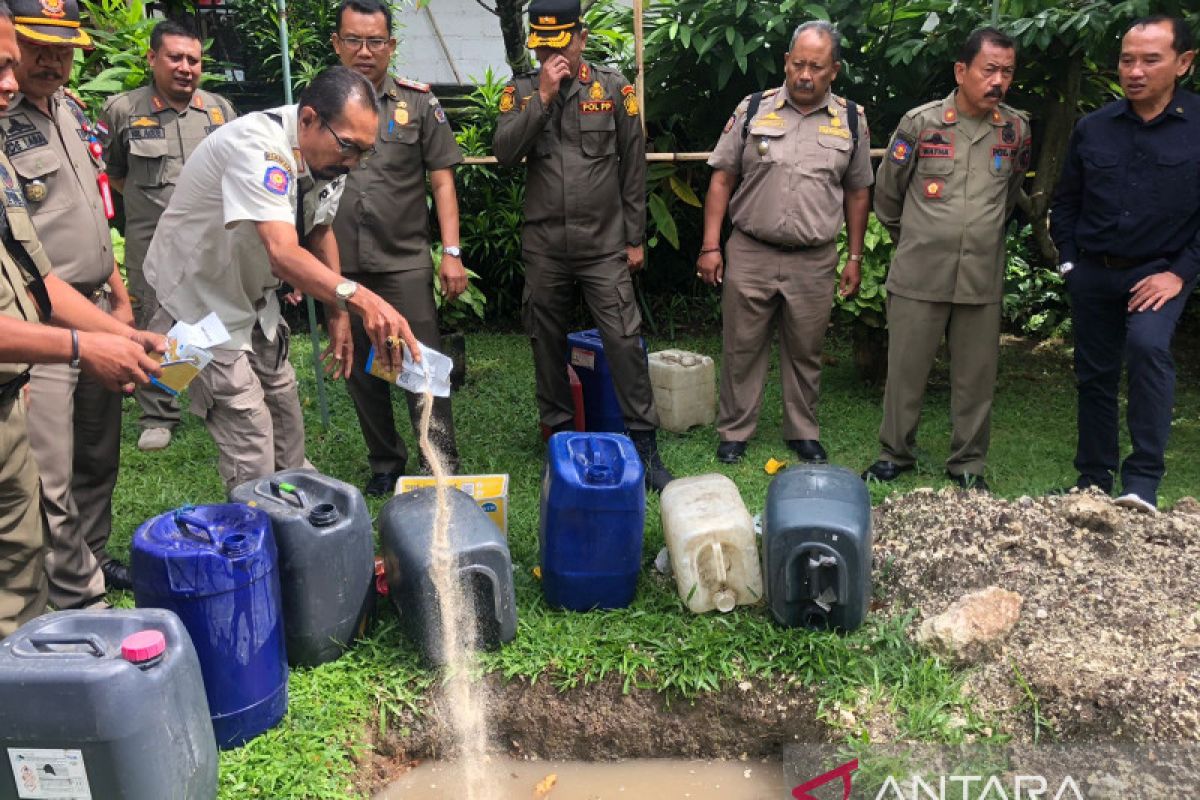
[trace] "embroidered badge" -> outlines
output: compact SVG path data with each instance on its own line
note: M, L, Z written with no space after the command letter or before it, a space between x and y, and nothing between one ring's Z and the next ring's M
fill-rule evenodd
M947 158L951 159L955 158L954 132L935 129L931 129L922 132L919 139L918 158Z
M290 177L287 171L278 166L269 166L264 175L263 183L266 189L274 194L282 196L288 193L290 182Z
M614 101L610 99L595 101L597 100L591 100L580 102L579 106L581 114L611 113L614 108Z
M3 183L4 189L4 202L6 206L13 207L23 207L25 204L21 195L16 189L16 185L12 176L4 166L0 164L0 179Z
M499 111L502 113L507 113L513 110L515 103L514 97L516 89L514 85L510 85L505 87L498 104Z
M582 63L578 75L579 80L584 83L589 83L591 80L591 69L587 63Z
M767 114L759 117L753 121L755 127L763 127L780 128L784 127L784 121L774 110Z
M156 95L151 97L151 103L153 108L156 112L164 110L166 106L163 100Z
M592 100L601 100L605 98L605 92L603 87L599 81L594 81L589 90L589 98Z
M406 107L397 107L393 114L393 121L395 125L402 126L409 124L410 119L408 111Z
M101 136L107 137L109 135L110 131L106 124L102 121L97 121L94 126L97 133Z
M994 110L992 115L992 119L993 123L998 124L1002 123L1002 117L999 111Z
M925 198L934 199L942 199L945 184L945 180L941 178L927 178L922 180Z
M447 124L447 117L444 109L439 105L434 107L433 113L436 120L439 124Z
M1006 144L1014 144L1018 138L1012 121L1007 121L1000 133L1001 141Z
M953 108L948 108L944 110L943 121L946 123L955 123L957 120L957 111Z
M523 97L519 106L521 111L524 111L528 105L529 101L533 95L531 94Z
M831 115L830 126L833 127L840 127L842 123L839 117L835 115Z
M46 16L56 19L60 19L66 16L65 0L40 0L41 7Z
M156 118L148 115L142 115L138 116L134 116L130 118L130 128L137 128L160 127L160 124Z
M411 80L404 78L396 78L395 80L397 84L406 88L412 89L422 93L428 93L431 88L429 84Z
M897 135L889 152L889 160L896 164L901 165L907 164L911 156L911 143Z
M292 174L292 167L289 161L284 155L274 151L264 151L264 159L281 167L290 175Z
M736 123L736 113L735 115L731 115L724 127L722 133L726 134L730 132Z
M218 107L215 107L207 109L207 114L212 125L217 126L223 125L225 122L223 111Z
M36 127L25 114L17 113L7 118L5 128L4 144L6 154L11 157L35 148L49 145L48 139Z
M823 125L818 127L818 133L822 135L828 135L846 139L850 139L850 134L845 128L835 127L832 125ZM836 118L833 122L837 122Z
M205 106L203 100L198 93L194 94L190 105L194 108L198 110L204 110Z
M635 94L629 92L624 99L624 105L627 115L631 117L637 117L640 111L638 100Z

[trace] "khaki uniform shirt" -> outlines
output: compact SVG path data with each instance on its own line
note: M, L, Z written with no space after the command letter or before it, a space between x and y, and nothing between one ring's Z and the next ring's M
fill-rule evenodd
M862 106L858 106L858 143L855 147L846 117L847 101L830 93L815 109L804 115L791 101L785 87L765 91L744 140L742 134L750 97L743 99L728 122L708 162L711 167L736 175L740 180L730 203L730 217L734 226L760 240L780 245L815 246L834 241L844 222L844 191L867 188L875 181L870 163L870 135Z
M874 207L878 219L891 232L896 248L885 286L889 292L920 301L984 304L1001 302L1005 268L1004 223L1017 200L1030 158L1031 140L1027 116L1003 104L987 118L975 120L959 117L953 93L941 101L932 102L909 111L900 122L878 171Z
M105 163L88 150L92 129L82 109L60 91L49 99L50 116L45 115L20 93L15 96L8 109L0 118L0 127L5 133L5 151L21 185L28 209L56 276L82 290L89 292L105 284L112 274L114 263L109 227L98 182Z
M12 166L6 157L0 154L0 190L4 191L2 200L10 229L15 239L23 245L43 278L50 273L50 263L35 231ZM33 322L40 321L37 305L26 289L32 280L5 247L0 246L0 314L22 320ZM29 364L0 363L0 384L7 383L28 368Z
M152 85L110 97L105 103L97 126L109 176L125 181L123 193L125 206L126 266L135 269L141 268L158 220L167 206L184 163L205 137L236 116L233 106L225 99L203 90L197 90L189 106L179 113L162 99Z
M251 350L255 324L272 341L281 318L275 291L282 283L271 272L268 255L257 230L256 222L297 223L298 182L306 185L303 215L305 233L317 225L332 225L344 179L314 182L299 152L296 104L238 118L205 139L184 166L170 202L153 237L145 262L145 274L161 303L174 319L192 323L215 311L232 338L222 349Z
M617 70L582 63L576 79L565 80L549 108L542 105L538 91L539 71L516 76L503 90L493 151L502 164L514 165L525 157L527 170L523 247L532 252L571 258L587 258L621 253L625 246L642 244L645 233L645 142L638 117L640 110L634 89Z
M426 84L388 76L380 94L379 123L375 153L349 173L334 227L343 272L395 272L432 268L426 184L426 172L453 167L463 160L444 110Z

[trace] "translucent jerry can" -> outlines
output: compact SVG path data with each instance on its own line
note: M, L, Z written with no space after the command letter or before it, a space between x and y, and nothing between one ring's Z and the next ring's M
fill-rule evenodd
M679 594L691 611L701 613L716 609L726 613L736 606L758 603L762 598L762 578L753 521L734 482L721 474L708 474L674 480L662 491L661 508L665 539Z
M716 379L713 359L704 355L676 349L668 349L648 354L649 374L661 427L680 434L695 426L712 425L716 417Z

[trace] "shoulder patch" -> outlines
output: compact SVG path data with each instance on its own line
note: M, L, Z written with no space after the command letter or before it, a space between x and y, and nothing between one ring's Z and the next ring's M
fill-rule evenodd
M779 87L773 87L763 91L761 95L765 98L774 96L779 90Z
M846 99L840 96L834 95L834 99L837 103L843 107L847 107L847 103Z
M901 135L897 134L892 145L889 149L888 158L890 162L902 166L908 163L911 158L913 146L911 142Z
M395 77L395 82L400 86L423 93L428 93L431 89L429 84L416 81L401 77Z
M267 167L264 176L263 183L265 188L271 193L282 196L287 194L290 186L290 176L281 166L272 165Z

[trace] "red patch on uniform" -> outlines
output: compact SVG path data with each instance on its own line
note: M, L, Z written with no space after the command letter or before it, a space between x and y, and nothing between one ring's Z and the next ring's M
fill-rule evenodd
M945 179L941 178L922 178L922 185L925 197L931 199L942 199L944 195Z
M635 88L631 85L625 85L621 90L621 94L627 96L632 94L635 92Z
M957 120L957 113L955 109L951 108L947 108L944 112L943 117L943 121L947 123L955 123Z
M580 68L578 77L581 82L588 83L591 79L591 73L589 65L587 63L583 63Z

